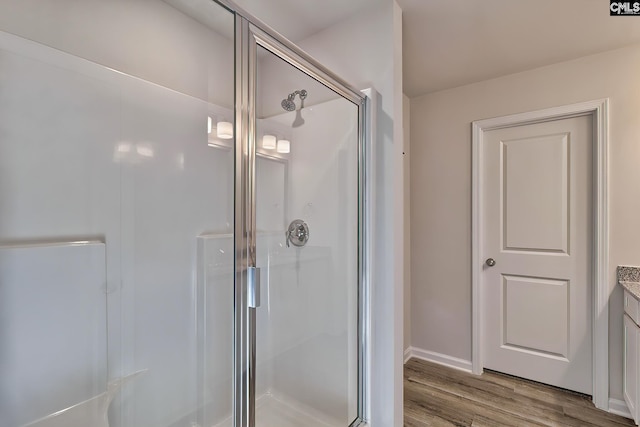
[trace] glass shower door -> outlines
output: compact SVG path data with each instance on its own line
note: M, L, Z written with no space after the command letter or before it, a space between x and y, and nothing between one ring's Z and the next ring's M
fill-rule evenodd
M0 427L181 427L229 425L232 411L234 244L233 238L234 140L234 13L216 3L186 0L103 2L78 2L66 8L56 0L36 2L17 2L6 8L20 24L8 29L5 15L0 33Z
M359 128L359 107L263 47L258 47L256 94L256 258L261 277L260 305L256 309L256 425L260 427L315 426L350 426L358 417L358 372L359 196L358 192Z

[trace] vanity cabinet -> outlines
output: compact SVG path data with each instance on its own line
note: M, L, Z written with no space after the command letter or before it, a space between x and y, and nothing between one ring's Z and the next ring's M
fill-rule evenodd
M639 406L638 397L640 396L639 389L640 383L639 379L640 365L639 355L640 333L640 326L638 325L640 312L640 302L629 292L625 288L624 295L624 354L624 369L623 388L624 398L630 412L637 425L639 418Z

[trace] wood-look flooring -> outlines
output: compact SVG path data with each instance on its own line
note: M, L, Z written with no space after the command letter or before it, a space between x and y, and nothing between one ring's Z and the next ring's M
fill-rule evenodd
M612 427L635 426L632 420L596 409L588 396L525 380L494 372L485 372L482 376L478 376L417 359L411 359L404 366L404 393L405 427L450 427L454 426L477 427L577 426L586 427Z

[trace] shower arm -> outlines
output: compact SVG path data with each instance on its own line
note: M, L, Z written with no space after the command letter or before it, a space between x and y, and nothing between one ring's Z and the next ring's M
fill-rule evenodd
M298 95L302 101L303 100L306 99L307 95L307 91L303 89L304 90L297 90L294 92L288 95L288 99L289 101L293 101L294 100L296 95Z

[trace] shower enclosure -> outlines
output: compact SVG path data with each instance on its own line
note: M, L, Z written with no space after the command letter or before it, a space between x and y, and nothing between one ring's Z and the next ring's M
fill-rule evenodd
M215 427L358 426L367 420L368 305L365 196L366 98L229 1L189 0L78 1L60 18L38 22L34 7L54 15L63 1L17 2L14 20L0 27L0 427Z

